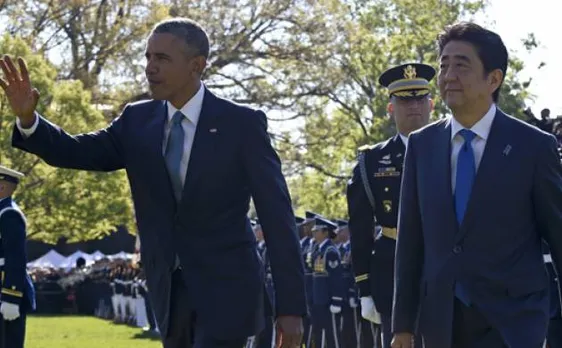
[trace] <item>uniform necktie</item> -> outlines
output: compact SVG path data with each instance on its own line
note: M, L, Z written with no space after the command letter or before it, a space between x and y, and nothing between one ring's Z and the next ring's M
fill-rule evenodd
M459 133L464 139L464 143L458 155L456 173L455 200L455 208L458 223L460 227L464 217L473 185L476 172L475 158L473 148L471 143L477 134L469 130L463 128ZM462 303L468 306L470 304L470 300L465 288L461 283L457 282L455 285L455 295Z
M184 116L180 111L176 111L172 117L170 131L166 147L165 160L170 177L175 198L179 202L181 198L183 189L180 167L184 149L184 140L185 136L184 131L181 125Z

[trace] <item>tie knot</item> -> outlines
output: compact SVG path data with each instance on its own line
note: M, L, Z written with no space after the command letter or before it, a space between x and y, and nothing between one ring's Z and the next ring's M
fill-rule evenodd
M172 119L172 123L173 125L177 125L181 124L182 121L184 117L183 113L180 111L176 111L173 116Z
M463 129L459 131L460 135L464 138L466 144L467 143L471 143L471 142L476 136L476 134L472 131L467 129Z

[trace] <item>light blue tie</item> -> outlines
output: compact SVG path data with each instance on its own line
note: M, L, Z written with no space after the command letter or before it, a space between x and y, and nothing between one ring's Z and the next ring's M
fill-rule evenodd
M455 206L458 224L460 226L464 218L476 174L476 167L474 153L471 142L475 138L476 134L470 130L462 129L459 133L464 139L464 143L458 155L456 173L455 202ZM457 298L467 306L471 303L463 285L457 282L455 285L455 294Z
M179 202L181 198L183 189L180 167L184 149L184 142L185 134L183 129L181 123L185 116L180 111L176 111L172 117L170 131L168 138L165 155L165 160L170 177L175 198Z

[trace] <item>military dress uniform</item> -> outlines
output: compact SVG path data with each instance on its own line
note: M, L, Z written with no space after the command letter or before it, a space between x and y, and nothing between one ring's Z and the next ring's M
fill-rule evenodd
M359 148L358 162L353 171L353 176L347 187L347 196L351 242L351 249L355 278L361 298L371 296L382 321L383 347L388 348L392 339L391 324L394 278L394 259L397 235L397 225L402 171L407 142L407 137L398 133L391 138L378 144ZM389 69L381 75L380 83L389 88L390 94L399 98L425 98L429 92L428 84L435 74L435 70L431 67L423 64L408 64ZM377 223L380 227L380 233L375 233Z
M305 275L305 286L307 305L309 312L313 304L313 270L310 262L306 261L311 258L313 252L316 246L314 239L310 236L305 236L300 240L301 252L303 259ZM310 348L314 346L313 341L313 332L312 321L310 315L304 318L303 323L304 334L303 335L303 344L305 348ZM307 225L313 225L317 214L306 210L304 220L300 224Z
M361 319L359 311L359 300L353 272L351 256L351 245L349 241L346 241L339 246L340 256L341 254L342 276L345 290L342 308L342 318L341 331L342 347L358 347L360 343ZM337 221L338 228L345 228L347 225L347 221L341 220Z
M26 316L28 312L35 310L35 292L33 284L26 268L27 263L26 254L26 221L25 216L11 197L0 199L0 266L1 282L0 305L0 346L7 348L24 348L26 324ZM16 184L23 175L7 168L0 166L0 181L8 181ZM13 313L18 313L17 317Z
M338 249L329 237L317 245L309 260L309 264L313 270L313 291L312 298L313 304L311 309L314 344L315 348L338 348L342 347L340 330L341 312L345 288L344 287L341 262L341 258ZM314 230L328 230L332 239L335 235L336 225L327 219L320 217L316 217Z

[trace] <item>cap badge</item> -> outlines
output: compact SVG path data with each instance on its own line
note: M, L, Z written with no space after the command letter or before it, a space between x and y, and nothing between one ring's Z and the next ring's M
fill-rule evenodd
M408 65L404 70L404 78L407 79L415 79L417 75L416 70L412 65Z

